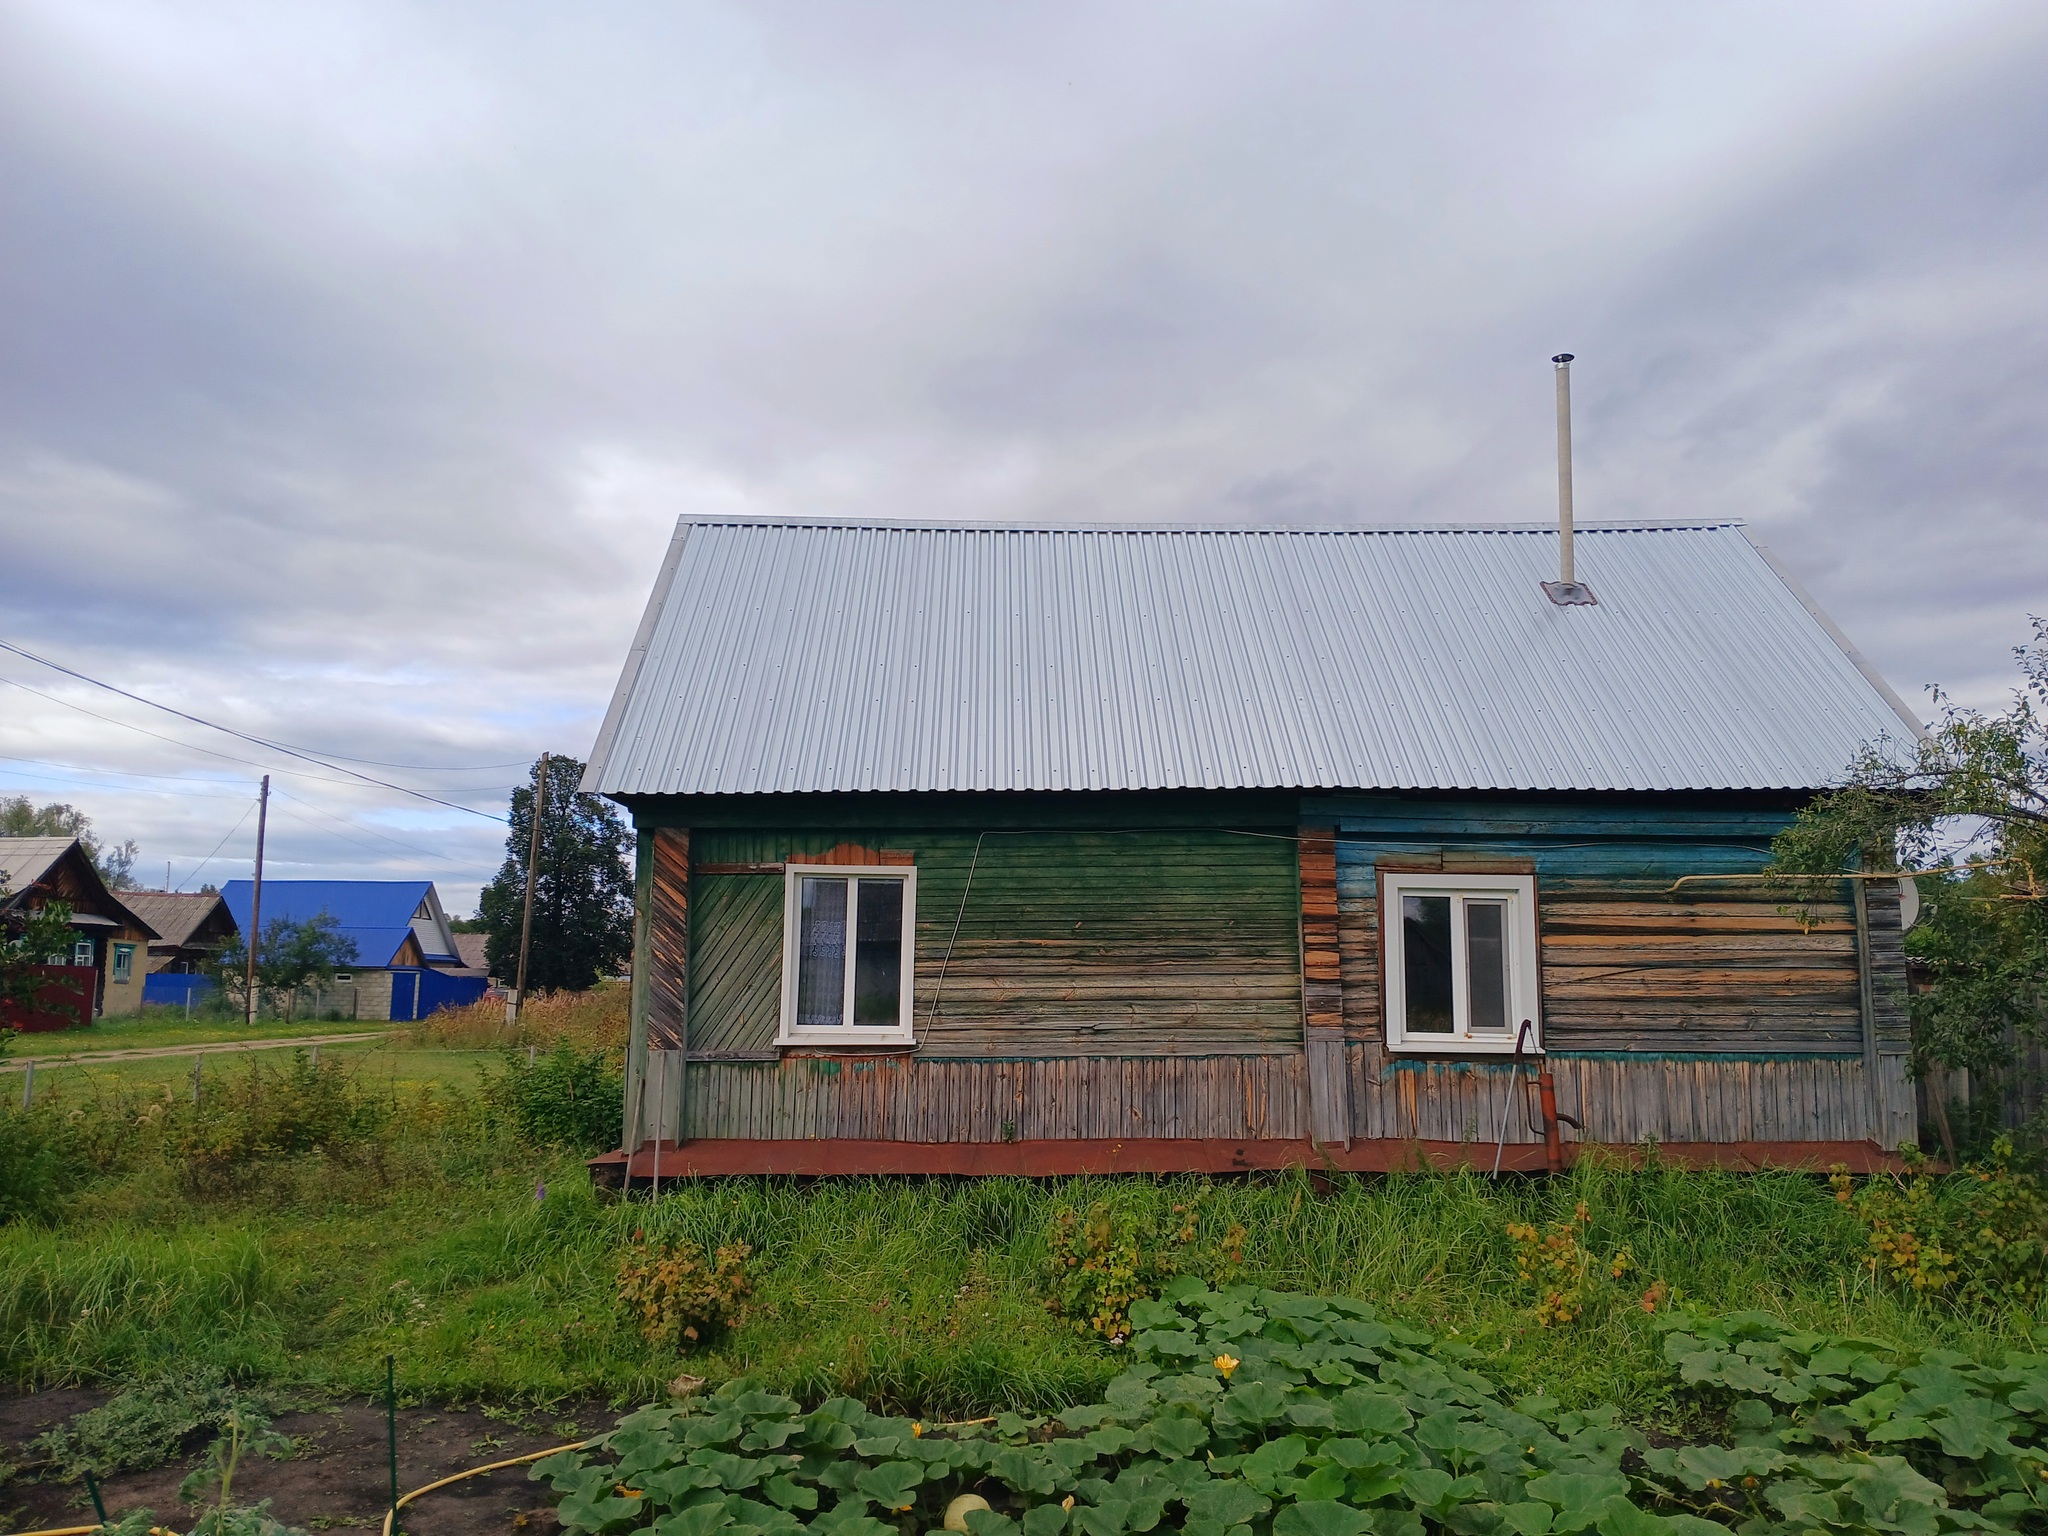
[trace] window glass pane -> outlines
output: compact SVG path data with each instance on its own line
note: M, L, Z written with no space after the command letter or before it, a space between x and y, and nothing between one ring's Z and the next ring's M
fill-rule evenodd
M799 1029L838 1027L844 1022L845 958L848 881L842 878L802 877L800 884L796 1025Z
M862 879L858 881L854 989L854 1023L861 1026L894 1027L900 1023L900 1002L904 881L894 879Z
M1469 899L1465 904L1470 1028L1474 1031L1506 1031L1510 1026L1506 926L1507 902Z
M1406 895L1402 897L1405 1029L1412 1033L1449 1033L1453 1030L1452 990L1451 897Z

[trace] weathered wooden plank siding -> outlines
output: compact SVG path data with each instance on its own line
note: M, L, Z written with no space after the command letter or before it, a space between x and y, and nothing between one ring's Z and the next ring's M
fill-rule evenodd
M977 1060L910 1057L832 1058L794 1054L774 1061L690 1060L687 1119L689 1137L767 1139L842 1138L946 1143L1139 1137L1288 1140L1307 1136L1304 1058L1298 1051L1265 1055ZM670 1052L665 1077L673 1085L677 1053Z
M1546 1045L1554 1051L1595 1051L1861 1054L1864 1025L1855 915L1846 887L1811 893L1791 910L1785 893L1746 881L1672 885L1686 874L1728 874L1761 867L1784 813L1660 808L1651 812L1566 804L1538 808L1362 797L1314 804L1351 812L1338 816L1339 937L1346 1032L1358 1041L1382 1039L1375 870L1379 862L1531 868L1538 880Z
M651 1045L666 1048L682 1045L686 1041L690 921L689 892L690 835L688 830L663 828L654 834L652 885L649 928L650 980L648 999L648 1039Z
M875 832L838 827L809 833L700 830L693 841L698 868L760 867L810 859L849 842L914 857L919 880L914 993L921 1056L972 1057L1261 1053L1302 1042L1302 1002L1294 841L1290 836L1250 836L1211 830L1003 834ZM757 874L698 873L691 933L690 1027L693 1050L756 1053L773 1048L779 1003L783 879L773 870Z
M1662 1142L1777 1142L1862 1140L1872 1138L1864 1063L1859 1057L1817 1056L1768 1059L1650 1056L1552 1059L1560 1110L1585 1121L1584 1135L1567 1130L1564 1139L1630 1145L1648 1138ZM1504 1063L1394 1059L1374 1043L1350 1044L1355 1138L1467 1142L1491 1148L1503 1137L1510 1144L1539 1142L1533 1075Z

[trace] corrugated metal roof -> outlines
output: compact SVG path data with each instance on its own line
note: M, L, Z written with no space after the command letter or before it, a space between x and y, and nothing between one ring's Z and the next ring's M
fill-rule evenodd
M1290 531L687 520L679 526L584 781L603 794L1216 788L1635 790L1813 788L1836 782L1862 742L1914 732L1909 713L1739 524L1593 527L1578 531L1577 573L1598 594L1597 606L1555 607L1538 586L1557 572L1555 528Z
M358 945L355 964L375 967L392 966L407 937L417 933L412 916L434 889L429 881L266 880L263 887L262 918L265 928L279 919L302 923L324 913L333 918L340 931ZM248 933L252 894L252 881L240 879L227 882L220 893L241 932ZM452 946L422 941L422 949L427 959L457 959Z

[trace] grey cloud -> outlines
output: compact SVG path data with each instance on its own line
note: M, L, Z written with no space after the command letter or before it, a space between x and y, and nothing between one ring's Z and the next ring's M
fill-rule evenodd
M1589 516L1751 516L1905 692L1934 677L1993 701L2048 572L2033 499L2042 480L2044 32L2031 7L1985 3L1713 7L1171 6L420 9L364 3L287 9L101 3L15 7L0 42L0 633L241 728L398 762L477 763L587 747L674 516L704 509L941 515L1476 520L1550 515L1549 353L1580 352L1581 500ZM462 900L497 861L496 832L358 788L300 783L279 824L294 868L432 872ZM0 687L0 752L140 773L248 774ZM79 800L157 859L203 856L241 808L128 779L69 793L0 771L0 784ZM7 675L156 730L162 723L5 663ZM502 804L505 774L412 780L474 785L477 805Z

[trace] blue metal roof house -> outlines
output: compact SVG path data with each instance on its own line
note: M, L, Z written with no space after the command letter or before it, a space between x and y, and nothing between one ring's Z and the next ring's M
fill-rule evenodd
M465 965L432 881L265 880L263 887L261 917L264 927L281 918L301 923L323 914L333 917L342 934L356 944L357 956L311 1004L318 1011L336 1010L354 1019L418 1020L441 1008L477 1001L487 985L481 977L447 974ZM238 879L225 885L221 894L240 932L249 932L252 882Z
M1291 529L706 519L678 526L592 754L583 787L627 807L638 829L638 901L625 1140L611 1173L1071 1173L1469 1162L1511 1168L1560 1167L1580 1142L1732 1165L1875 1166L1917 1130L1904 1003L1903 894L1896 883L1850 878L1788 898L1757 878L1775 834L1874 740L1912 741L1922 727L1775 558L1736 521L1582 527L1571 578L1559 526Z

